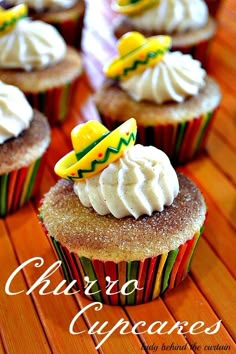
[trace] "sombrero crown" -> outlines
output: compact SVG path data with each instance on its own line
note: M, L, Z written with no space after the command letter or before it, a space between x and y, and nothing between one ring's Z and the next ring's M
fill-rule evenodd
M155 65L162 60L163 57L170 47L171 45L171 37L162 35L145 38L141 33L133 31L135 32L129 32L125 34L119 39L117 47L118 51L118 56L108 65L104 67L104 71L107 77L117 80L125 80L129 78L134 75L138 74L144 71L147 67L151 67Z
M116 0L113 4L112 6L113 10L122 14L130 15L134 15L138 14L138 13L146 10L149 8L158 4L159 0Z
M0 5L0 36L6 34L12 30L16 24L18 20L19 20L26 17L28 12L28 8L25 4L21 4L5 10Z
M92 120L86 123L78 125L72 130L71 135L72 144L74 150L69 153L60 159L55 166L55 171L60 177L74 181L79 181L85 178L89 178L103 169L122 155L127 147L134 144L136 137L137 128L135 119L131 118L111 132L100 123L96 121Z

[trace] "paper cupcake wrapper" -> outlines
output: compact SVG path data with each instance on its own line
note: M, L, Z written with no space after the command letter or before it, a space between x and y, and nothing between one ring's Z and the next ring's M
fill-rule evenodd
M110 261L105 262L94 259L92 260L85 257L80 257L75 253L71 253L67 248L51 237L52 243L60 260L62 261L62 266L63 272L68 284L76 279L75 289L85 296L94 301L102 302L111 305L132 305L144 303L155 299L166 291L175 288L184 279L189 271L194 251L203 229L195 234L193 238L189 240L178 248L167 253L156 257L148 258L140 261L122 262L117 263ZM84 292L87 283L85 280L86 275L92 281L96 281L90 292L95 294L87 296ZM112 289L112 294L108 295L106 291L107 285L106 276L116 283ZM124 291L124 284L132 280L137 280L139 290L134 290L133 284L129 284ZM123 286L123 293L120 292Z
M45 163L44 157L41 157L34 162L30 165L26 167L21 168L0 176L0 217L3 217L17 210L27 202L30 198L36 194L39 188L40 183L42 176L43 170Z
M136 142L145 145L152 145L164 151L170 159L173 165L180 165L192 159L204 149L208 133L209 133L210 127L213 121L214 112L209 112L202 115L189 121L170 124L159 124L155 126L148 126L138 125L138 130ZM100 113L102 122L111 130L114 129L122 123L113 120L113 119Z
M37 109L41 112L47 117L49 122L51 126L60 123L64 122L68 114L70 108L73 101L73 94L75 90L78 80L78 76L74 80L61 86L52 88L41 92L35 93L25 93L26 96L30 104L33 108Z
M210 44L210 40L205 40L207 41L203 41L191 46L172 46L171 51L180 51L184 54L189 54L195 59L201 62L203 67L207 68L207 61L209 52Z
M56 17L55 21L45 21L52 25L57 29L64 39L67 44L76 47L77 49L81 49L82 32L83 28L84 17L84 13L82 13L75 16L67 17L67 19L63 20L58 20Z

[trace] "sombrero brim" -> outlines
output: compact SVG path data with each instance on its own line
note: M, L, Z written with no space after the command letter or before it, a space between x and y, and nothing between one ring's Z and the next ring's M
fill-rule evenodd
M125 149L129 146L134 145L136 137L137 128L135 119L131 118L130 119L111 132L102 140L94 147L82 158L79 160L77 160L76 155L74 151L72 151L59 160L55 166L54 170L60 177L74 181L79 181L85 178L89 178L103 169L109 164L119 158L123 154Z
M163 57L171 45L171 37L162 35L147 38L144 44L140 46L123 56L118 57L110 64L104 68L104 72L107 77L117 80L124 80L135 74L142 72L148 66L152 66L156 64L161 61Z
M136 3L133 3L125 5L120 5L116 3L113 3L112 5L112 9L116 12L126 15L134 15L158 3L158 0L143 0Z

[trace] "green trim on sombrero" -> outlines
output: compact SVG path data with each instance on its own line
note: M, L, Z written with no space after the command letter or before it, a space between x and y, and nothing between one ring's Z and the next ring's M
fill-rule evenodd
M106 151L103 159L95 160L91 161L91 167L88 169L81 169L77 170L78 176L68 176L69 179L72 180L84 178L86 178L86 173L89 173L95 171L97 165L105 163L109 158L111 153L115 154L119 153L123 145L128 146L132 140L135 141L136 139L136 134L135 134L132 132L127 140L122 137L121 138L119 142L117 147L108 147Z

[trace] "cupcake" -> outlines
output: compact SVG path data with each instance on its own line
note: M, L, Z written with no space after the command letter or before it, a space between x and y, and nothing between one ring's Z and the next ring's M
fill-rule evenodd
M195 248L200 236L205 219L206 209L204 198L198 189L188 178L181 174L177 175L165 153L152 146L134 145L136 133L136 120L131 118L111 132L97 121L90 121L74 128L71 133L73 150L56 163L55 171L61 178L44 197L40 211L41 221L62 263L65 278L77 291L93 300L112 305L133 305L148 302L178 285L187 275ZM88 293L85 289L92 282L93 286Z
M51 124L60 123L64 121L68 114L69 108L73 99L73 95L77 83L82 71L82 65L81 58L76 49L66 45L63 39L54 27L41 21L32 21L28 18L23 18L28 13L25 4L1 12L2 19L4 15L7 20L2 26L2 34L0 37L0 79L6 83L18 87L23 91L32 107L37 109L46 115Z
M44 164L45 153L50 141L50 129L46 118L40 112L33 110L21 91L16 87L4 83L0 81L0 197L0 216L3 217L15 211L25 204L37 192L42 175Z
M29 7L29 15L34 19L43 21L52 25L58 30L68 45L73 46L80 50L81 46L81 42L85 11L85 0L40 0L42 1L34 0L4 0L5 6L13 6L18 5L24 3Z
M148 0L128 1L118 0L114 2L113 9L121 14L118 18L114 28L115 35L119 38L124 34L131 31L138 31L147 37L161 34L172 36L172 51L179 50L184 53L188 53L206 65L208 50L208 44L215 34L216 28L216 22L209 16L207 6L203 0L179 0L175 1L169 0Z
M144 145L153 145L164 151L169 157L174 165L182 164L190 160L203 150L212 119L221 99L220 89L215 81L206 74L199 61L193 59L190 55L179 52L168 52L172 42L169 36L155 36L148 38L137 32L129 32L120 38L118 42L118 57L109 63L104 69L107 78L95 94L94 99L97 108L103 122L109 129L113 129L131 117L136 117L138 128L137 141Z

